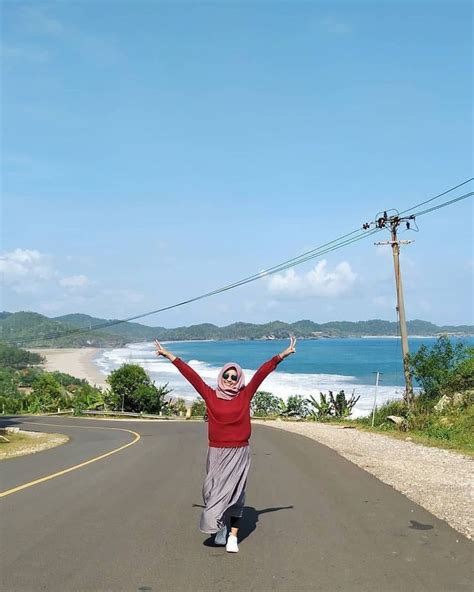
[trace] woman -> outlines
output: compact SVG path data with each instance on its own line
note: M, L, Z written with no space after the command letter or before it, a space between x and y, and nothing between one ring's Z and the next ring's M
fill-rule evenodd
M251 400L260 385L282 360L295 352L296 339L291 337L289 347L262 365L256 372L247 387L241 367L235 363L227 363L219 372L216 390L208 386L194 370L183 361L165 349L155 340L156 352L157 356L163 356L170 360L203 398L207 405L209 446L207 458L206 478L203 487L203 498L205 506L200 522L200 531L209 534L216 533L215 544L226 545L227 552L238 552L238 531L245 501L245 489L250 463L249 440L251 434L250 411ZM227 539L227 521L230 517L231 531Z

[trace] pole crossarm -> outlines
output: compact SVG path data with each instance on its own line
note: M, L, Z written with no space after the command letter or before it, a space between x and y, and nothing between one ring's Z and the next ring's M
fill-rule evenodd
M374 245L391 245L395 244L394 241L378 241L380 242L375 242ZM397 244L410 244L415 241L413 240L401 240L396 243Z

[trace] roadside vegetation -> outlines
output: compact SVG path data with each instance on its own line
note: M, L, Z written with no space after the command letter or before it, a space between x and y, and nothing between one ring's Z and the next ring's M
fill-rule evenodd
M76 415L80 415L86 411L120 411L170 416L175 415L183 415L187 412L184 399L174 399L170 396L172 391L166 385L158 387L150 379L141 366L126 363L110 374L107 380L110 388L102 389L92 386L86 381L61 372L48 372L43 369L43 359L38 355L16 347L0 345L0 411L2 415L11 415L49 413L55 413L59 411L70 411Z
M422 389L411 406L402 401L390 401L377 408L374 415L374 428L371 427L372 416L356 419L356 423L367 429L372 429L410 438L421 443L454 449L474 455L474 348L467 347L461 343L455 345L446 337L440 337L430 349L423 345L415 355L410 356L410 365L413 376Z
M0 461L38 452L52 448L68 442L69 437L62 434L52 433L47 433L27 432L21 431L17 433L13 433L2 430L0 433Z
M254 418L326 422L347 422L351 425L421 442L474 454L474 349L460 343L454 344L446 337L440 337L431 348L423 346L410 359L411 371L420 389L411 406L400 400L390 401L376 408L373 416L351 419L352 411L359 398L355 393L335 392L322 393L305 398L298 395L291 396L285 401L267 391L258 391L252 400L251 411ZM87 411L129 412L167 416L184 416L188 412L184 399L174 398L168 385L156 386L141 366L125 363L107 377L108 389L101 389L90 386L87 382L64 373L44 371L41 357L19 348L0 345L0 412L5 415L55 412L68 409L77 416ZM206 413L205 403L199 396L190 407L191 417L203 417Z
M287 403L268 392L257 392L252 404L253 416L268 419L296 419L300 421L309 421L345 423L367 430L380 432L430 445L453 449L474 455L474 348L470 348L461 343L454 344L446 337L442 335L430 349L423 345L415 355L410 356L410 366L412 374L421 389L410 406L402 400L389 401L375 409L375 414L350 420L353 408L359 399L353 393L349 398L342 390L338 393L319 394L319 398L312 396L308 399L296 396L288 398Z

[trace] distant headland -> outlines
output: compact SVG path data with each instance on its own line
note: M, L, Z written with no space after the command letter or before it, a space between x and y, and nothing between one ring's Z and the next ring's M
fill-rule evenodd
M347 321L336 321L320 323L310 320L302 320L292 323L277 321L261 324L238 322L222 327L209 323L174 328L152 327L133 322L124 322L116 325L114 319L102 319L79 313L50 318L35 312L1 312L0 317L0 341L26 347L119 347L128 343L150 341L156 338L165 341L206 340L271 340L287 338L291 334L300 339L319 339L361 337L395 337L399 335L398 323L379 319L353 322ZM427 321L419 320L412 320L407 323L409 335L416 336L435 336L442 335L463 336L474 335L474 326L470 325L453 326L451 325L439 326Z

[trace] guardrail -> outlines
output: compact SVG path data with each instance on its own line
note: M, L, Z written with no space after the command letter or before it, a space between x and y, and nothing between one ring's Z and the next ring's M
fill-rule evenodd
M105 411L83 410L80 415L101 416L106 417L110 416L117 417L127 417L149 419L170 420L187 419L203 419L203 416L191 416L188 418L184 415L180 416L169 416L162 414L149 414L133 412L109 411ZM64 415L69 415L74 413L73 409L45 414L48 415L53 416Z

